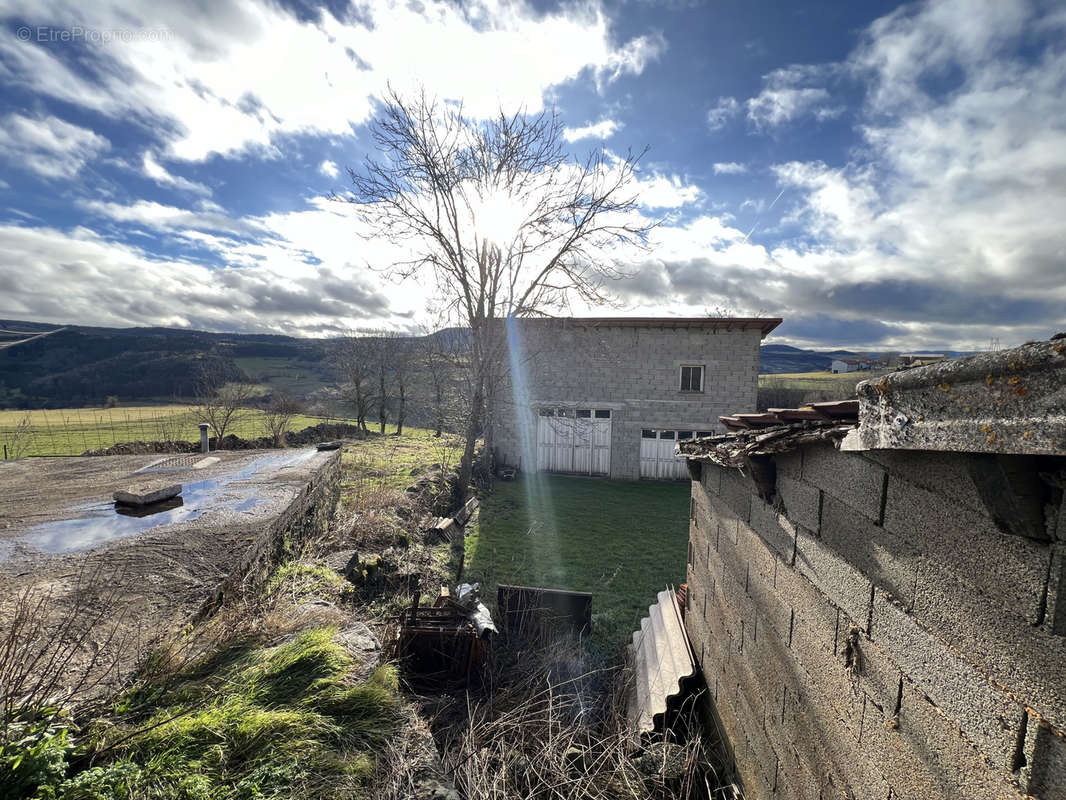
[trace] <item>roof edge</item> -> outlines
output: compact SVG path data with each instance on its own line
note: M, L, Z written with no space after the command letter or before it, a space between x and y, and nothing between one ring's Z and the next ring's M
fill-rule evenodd
M538 324L583 327L643 327L742 330L759 329L763 338L783 322L783 318L741 317L520 317L522 324Z

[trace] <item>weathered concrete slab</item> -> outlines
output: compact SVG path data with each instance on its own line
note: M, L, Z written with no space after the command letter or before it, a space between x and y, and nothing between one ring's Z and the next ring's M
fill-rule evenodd
M1028 344L1009 350L975 355L865 381L856 386L860 401L859 427L842 441L841 450L902 449L1056 455L1066 452L1066 338Z
M115 502L128 505L143 506L157 503L180 495L182 490L182 484L169 483L164 481L149 481L130 484L125 488L114 492L112 496Z

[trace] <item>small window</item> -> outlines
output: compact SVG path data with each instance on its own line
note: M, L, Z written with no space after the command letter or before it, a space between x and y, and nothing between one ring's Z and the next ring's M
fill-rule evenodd
M678 431L678 440L693 439L693 431Z
M556 410L556 417L570 417L571 415L570 410L565 408L560 408Z
M554 416L554 409L548 408L539 408L538 411L539 416L548 417Z
M700 438L704 437L713 436L714 434L713 432L707 431L701 431L697 432L697 437L701 437Z
M611 419L611 411L607 409L597 409L594 414L596 419Z
M703 366L682 366L680 369L680 391L685 392L703 392Z
M578 409L576 412L576 418L591 418L591 410L587 409Z
M667 440L675 440L675 431L670 431L660 431L660 439Z
M642 429L642 438L651 439L656 439L656 431L648 429Z

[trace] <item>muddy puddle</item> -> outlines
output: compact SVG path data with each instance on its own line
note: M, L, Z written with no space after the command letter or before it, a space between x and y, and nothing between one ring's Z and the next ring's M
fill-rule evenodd
M56 554L85 550L106 542L135 535L158 527L194 521L208 511L251 512L267 499L258 495L258 485L241 485L251 479L299 465L315 455L314 449L290 455L261 457L230 473L225 473L212 478L183 484L181 495L168 501L141 508L117 506L111 499L75 507L70 510L72 518L45 523L33 528L13 542L0 542L0 561L10 560L16 548Z

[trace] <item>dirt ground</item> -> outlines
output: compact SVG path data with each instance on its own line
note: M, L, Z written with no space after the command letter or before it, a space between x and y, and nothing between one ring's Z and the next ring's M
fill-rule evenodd
M48 618L37 622L43 636L81 637L72 672L88 666L114 665L113 678L121 678L153 643L186 625L264 537L275 535L276 521L336 454L306 448L286 451L220 452L218 462L196 470L192 465L201 455L176 461L158 455L39 459L0 463L0 631L9 630L18 597L29 590L35 598L47 594ZM111 493L147 479L183 484L183 505L146 518L117 515Z

